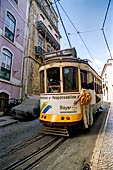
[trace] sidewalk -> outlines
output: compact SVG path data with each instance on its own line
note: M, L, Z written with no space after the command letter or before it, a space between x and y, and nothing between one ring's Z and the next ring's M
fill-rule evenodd
M0 127L4 127L8 125L13 124L18 122L18 120L15 120L11 117L13 116L3 116L1 117L0 118Z
M108 113L108 114L105 124L104 128L100 133L98 136L96 143L96 145L92 156L91 163L92 164L91 169L94 170L113 170L113 103L111 103Z

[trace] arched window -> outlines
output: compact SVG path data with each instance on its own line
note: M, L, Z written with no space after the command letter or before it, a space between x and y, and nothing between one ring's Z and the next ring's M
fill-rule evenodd
M2 78L6 80L10 80L11 71L12 57L12 53L8 50L4 48L3 49L2 54L0 58L0 78Z
M10 41L14 42L15 31L16 21L14 17L11 13L7 11L6 19L5 26L5 35Z

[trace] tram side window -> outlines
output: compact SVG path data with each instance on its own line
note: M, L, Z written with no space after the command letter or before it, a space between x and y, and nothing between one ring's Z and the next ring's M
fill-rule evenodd
M83 88L87 89L87 71L83 70L80 70L81 82L81 88Z
M52 68L47 69L47 92L50 93L56 93L60 92L60 88L61 90L60 85L60 68L56 67Z
M44 85L44 71L41 71L40 74L40 92L43 93L44 93L45 86Z
M78 91L78 86L79 88L78 83L78 68L74 67L64 67L63 70L63 86L64 92L71 91Z

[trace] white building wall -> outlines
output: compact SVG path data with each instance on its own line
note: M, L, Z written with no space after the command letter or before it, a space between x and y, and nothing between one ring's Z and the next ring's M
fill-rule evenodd
M103 101L108 102L109 102L113 101L113 59L109 59L105 65L104 66L102 73L103 87Z

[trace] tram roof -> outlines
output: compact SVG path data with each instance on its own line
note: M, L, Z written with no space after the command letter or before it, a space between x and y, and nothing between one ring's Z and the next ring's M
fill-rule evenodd
M42 65L49 64L53 62L74 62L86 64L101 78L101 76L99 76L97 72L90 66L87 59L81 59L77 57L77 53L75 48L68 48L70 49L60 50L55 52L47 53L44 55L43 61Z
M77 57L77 53L75 49L76 48L69 48L71 49L60 50L55 52L47 53L44 55L43 61L42 65L48 64L54 62L60 62L58 61L63 62L75 62L87 64L88 64L89 66L88 61L87 59L81 59Z

